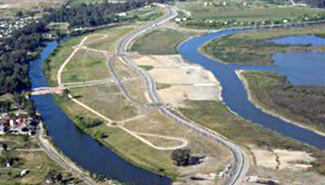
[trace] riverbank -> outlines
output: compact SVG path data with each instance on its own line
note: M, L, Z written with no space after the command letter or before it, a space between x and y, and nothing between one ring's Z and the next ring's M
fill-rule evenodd
M191 176L199 173L208 174L215 173L215 171L222 171L228 162L230 155L223 147L195 134L190 134L187 128L180 126L154 110L149 111L143 111L143 108L127 101L115 83L109 83L107 84L95 85L91 87L84 87L72 88L68 91L74 99L89 107L86 109L76 104L66 97L63 96L58 103L74 122L78 126L91 136L104 145L112 148L125 159L141 168L148 169L162 175L168 175L172 180L187 183L196 183L191 180ZM142 86L143 80L122 61L117 60L111 65L117 73L124 81L125 86L132 96L138 99L147 100L142 98L145 93ZM205 161L201 164L197 166L181 167L177 167L171 158L171 154L172 150L178 148L180 140L186 140L186 148L188 148L194 153L207 156ZM68 75L75 72L87 71L90 63L92 68L95 66L102 65L104 61L94 63L92 59L86 62L82 56L80 60L75 59L80 57L78 52L72 58L67 55L67 58L73 59L65 63L67 68L63 68L62 79L67 79L63 76ZM82 49L93 50L87 43L92 42L92 46L97 46L96 42L100 40L101 36L92 37L88 35L86 40L80 39L84 41L84 45ZM99 124L93 125L91 123L99 119L104 122ZM68 81L63 80L64 84L73 83ZM165 138L176 138L179 140L176 141ZM83 70L77 70L72 66L76 66ZM94 41L86 41L91 37ZM56 73L55 69L59 69L54 67L52 72ZM60 64L51 64L54 66L60 66ZM98 48L97 51L102 51L102 48ZM52 62L60 62L53 59ZM105 76L111 78L111 74ZM97 117L99 112L102 116ZM97 75L102 72L97 71ZM60 48L57 54L61 52ZM119 40L120 37L114 39ZM90 107L92 111L88 111ZM83 77L90 77L86 75ZM57 100L61 98L56 97ZM166 150L164 148L171 148ZM214 181L212 179L207 181Z
M84 183L88 185L120 185L120 183L116 181L110 180L105 179L103 178L98 181L99 176L91 176L91 173L78 165L67 157L57 148L55 146L51 141L51 139L44 127L43 123L42 123L39 128L36 138L38 142L39 146L41 146L44 150L47 155L59 165L63 168L71 173L76 177L80 178L83 182Z
M63 182L72 183L79 185L85 185L81 178L77 175L73 173L67 168L61 165L47 153L47 150L43 146L39 144L38 139L38 134L34 137L27 135L14 135L9 134L5 135L1 135L0 140L0 184L14 185L15 184L41 184L47 182L45 181L53 180L57 183ZM57 178L58 175L63 178Z
M325 136L324 128L319 128L315 125L309 125L313 123L311 123L307 124L299 121L299 119L297 119L297 116L290 115L289 111L287 110L279 111L279 108L282 110L281 108L282 107L277 107L277 109L271 108L266 104L262 103L256 96L255 94L258 88L261 88L259 87L252 87L253 83L248 81L247 77L245 77L245 73L253 73L248 71L240 70L236 70L236 73L238 77L242 82L247 92L249 101L251 101L256 107L260 109L264 112L275 116L281 119L296 125L303 128L308 129L320 135L321 135ZM254 88L255 90L251 89Z
M325 46L315 46L304 44L300 45L278 44L272 42L273 39L278 38L295 35L313 35L321 37L325 37L324 36L323 30L325 26L323 25L316 25L306 28L277 28L257 30L243 31L239 33L222 37L216 40L212 40L208 42L201 46L199 50L205 55L212 59L220 61L226 64L235 64L258 65L269 65L274 62L272 56L277 53L292 51L305 51L305 52L314 50L319 51L325 51Z

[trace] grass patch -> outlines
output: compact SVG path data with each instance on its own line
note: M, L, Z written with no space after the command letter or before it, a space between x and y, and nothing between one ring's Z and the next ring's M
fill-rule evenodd
M181 3L181 8L191 12L191 19L180 24L183 26L195 28L213 28L213 29L225 27L244 26L269 24L273 23L276 24L283 23L284 19L290 22L299 22L309 20L317 20L325 17L325 11L320 9L315 9L308 7L298 7L284 6L280 7L276 5L274 5L263 3L256 3L243 5L243 3L239 3L229 2L225 5L220 4L218 5L215 3L211 5L206 6L203 1L198 1L194 2L187 2Z
M118 153L123 158L138 166L154 171L158 173L165 174L174 179L179 175L176 169L169 156L169 152L161 151L156 150L144 144L140 141L118 128L109 127L103 124L97 126L83 129L86 133L114 151ZM76 119L78 115L82 115L86 119L97 119L98 117L90 112L71 101L67 101L64 97L56 96L56 101L76 124L79 127L81 127L80 122ZM95 137L99 133L103 133L108 137Z
M284 136L280 136L277 134L245 120L238 116L230 112L224 104L220 102L210 101L193 101L188 103L189 107L180 109L183 114L187 117L195 121L200 124L218 132L236 142L244 145L248 145L252 144L264 148L272 148L292 150L302 150L307 152L311 152L318 159L313 164L314 169L321 174L325 174L325 153L323 152L307 146L294 140Z
M179 32L175 30L169 29L160 29L151 32L145 35L139 39L132 45L131 50L134 51L138 52L141 54L147 55L151 54L152 55L165 55L176 54L178 53L177 48L178 44L189 37L194 35L193 33L183 32Z
M110 74L109 73L107 68L106 67L106 57L103 55L99 53L85 50L79 50L66 66L63 71L62 75L62 79L63 83L72 82L76 82L94 80L99 80L108 78Z
M91 42L86 42L87 47L94 48L94 49L103 50L111 52L115 50L116 48L120 38L122 37L131 31L136 28L136 25L131 25L127 26L118 26L107 29L105 29L99 30L93 33L93 35L99 34L103 36L106 35L106 37L102 39L98 39L97 41Z
M69 40L62 41L56 50L52 53L50 57L44 65L44 69L51 86L57 85L56 78L58 70L65 60L69 57L73 50L73 47L78 45L84 37L89 36L89 40L85 42L86 46L108 51L113 51L119 38L134 28L133 26L124 26L120 27L113 27L104 29L100 29L94 32L79 36L68 39ZM63 73L63 80L72 81L84 80L95 79L99 78L108 77L108 73L105 65L106 65L105 57L99 53L93 52L88 52L80 50L77 54L67 66L65 70L72 70L70 74L67 76ZM103 39L99 39L104 35L107 35L107 37Z
M153 66L147 65L140 65L138 66L146 70L147 71L148 71L154 68Z
M137 109L129 102L125 98L119 91L118 87L114 84L107 86L94 86L90 88L89 87L81 88L75 88L70 90L71 94L80 101L94 109L104 115L111 119L116 120L123 120L137 115Z
M280 137L265 129L251 123L237 116L230 112L227 108L222 102L210 101L193 101L189 103L189 108L180 108L181 112L186 116L191 119L211 129L215 130L225 136L239 143L244 144L254 144L263 147L267 146L268 147L288 149L298 149L306 148L304 145L294 141L286 137Z
M324 119L325 111L325 87L319 86L295 86L291 84L286 79L286 77L273 72L244 72L243 75L247 81L250 93L254 101L258 104L275 113L283 116L295 121L303 123L306 126L325 132L325 117Z
M283 29L272 29L256 31L252 31L242 32L237 34L229 35L223 37L219 39L213 40L201 47L201 51L211 57L216 58L226 63L236 63L247 64L262 65L269 64L273 63L273 55L277 53L283 52L294 51L309 51L314 50L325 51L325 46L295 45L282 45L271 42L270 40L275 38L288 36L295 35L307 35L313 34L321 36L324 32L323 33L324 26L316 26L309 28Z
M159 90L171 87L172 85L171 84L157 83L156 84L157 90Z

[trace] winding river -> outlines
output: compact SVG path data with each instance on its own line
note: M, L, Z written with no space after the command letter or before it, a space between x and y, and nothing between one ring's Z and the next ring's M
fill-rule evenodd
M227 106L244 118L281 134L316 147L321 149L325 149L325 137L317 134L311 131L297 126L278 118L263 112L257 108L248 100L246 91L240 80L234 72L239 69L250 70L276 71L287 76L290 81L294 84L301 85L325 85L325 78L322 74L322 69L325 69L325 54L320 52L298 53L282 53L274 56L275 64L268 66L249 66L234 64L226 65L203 56L198 50L200 46L211 39L215 39L227 34L233 34L240 31L230 29L224 31L216 32L212 32L183 42L179 47L179 52L184 59L193 63L199 64L212 72L220 82L222 86L222 96ZM68 157L79 165L93 173L100 174L115 179L119 181L137 185L164 185L171 184L171 180L165 177L161 177L149 171L137 167L124 160L108 148L103 146L89 136L80 131L55 102L52 95L43 95L39 96L31 96L35 103L36 110L41 113L43 119L54 144ZM47 86L47 81L43 73L43 63L49 56L54 49L59 45L54 41L48 43L42 52L40 58L31 62L29 75L32 83L32 87L43 87ZM297 38L283 38L284 40L273 41L285 44L289 42L295 44L306 44L297 42ZM325 39L320 39L316 38L317 44L325 45ZM314 40L309 38L307 40Z
M171 180L165 177L161 177L147 170L142 169L133 165L119 156L108 148L102 145L89 136L85 134L76 127L71 119L63 112L59 106L55 104L54 100L52 95L41 95L39 96L31 96L34 101L36 110L40 112L53 143L57 147L68 157L73 161L90 172L106 176L119 181L134 185L164 185L171 184ZM59 44L55 42L49 42L42 52L39 58L31 62L29 74L32 84L32 88L41 87L47 87L47 81L43 73L43 62L48 58L51 53Z
M198 64L211 71L220 82L222 89L222 96L225 103L229 108L244 118L271 130L299 141L321 149L325 149L325 137L307 129L298 126L266 113L255 107L248 99L247 93L241 81L234 72L240 69L247 70L274 71L287 76L289 81L296 85L325 85L325 77L324 73L325 65L325 53L317 52L302 52L280 53L274 56L275 64L268 66L257 66L234 64L224 64L209 58L201 54L198 50L201 45L213 39L217 39L225 35L238 33L241 30L231 29L217 32L211 32L207 34L190 39L180 44L178 49L183 58L190 62ZM325 45L325 39L312 36L298 36L294 37L284 38L278 40L273 41L280 44L309 44ZM306 43L306 41L312 42L310 43Z

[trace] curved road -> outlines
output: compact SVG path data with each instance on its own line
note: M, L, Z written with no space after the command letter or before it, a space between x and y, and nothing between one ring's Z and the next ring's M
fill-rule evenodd
M119 56L125 61L128 66L134 69L145 79L148 93L153 103L153 106L159 109L161 113L174 120L178 123L186 126L204 136L216 142L220 143L226 147L231 151L233 159L233 163L230 170L230 176L226 180L224 184L229 185L237 185L241 183L244 179L246 173L249 167L250 161L249 157L242 148L232 142L226 138L212 130L206 128L194 122L180 116L176 114L167 107L161 103L158 97L156 90L156 85L154 81L150 75L143 69L137 66L137 65L130 57L128 53L128 48L132 42L149 31L160 25L161 25L177 16L177 9L174 7L168 7L168 13L162 17L137 29L123 38L119 44L117 54L112 57L107 61L107 65L110 71L114 71L114 70L111 64L115 57ZM129 94L119 79L115 72L113 76L117 81L120 88L129 100L137 103Z

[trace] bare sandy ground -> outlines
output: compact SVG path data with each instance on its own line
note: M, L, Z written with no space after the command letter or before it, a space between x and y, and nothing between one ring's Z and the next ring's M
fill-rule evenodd
M272 150L267 150L255 148L252 148L252 152L254 156L255 160L257 166L278 170L286 169L287 170L306 170L312 166L313 165L309 164L315 160L310 154L303 151L293 151L276 149Z
M154 56L135 56L135 61L141 66L152 66L154 69L149 70L149 74L153 77L158 84L166 84L170 85L169 87L160 89L158 91L159 96L164 102L168 103L174 107L182 107L184 100L195 100L199 101L208 100L212 100L221 101L221 87L219 83L212 73L206 70L198 65L190 64L183 60L180 55L156 55Z

